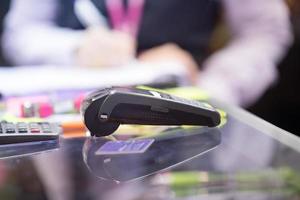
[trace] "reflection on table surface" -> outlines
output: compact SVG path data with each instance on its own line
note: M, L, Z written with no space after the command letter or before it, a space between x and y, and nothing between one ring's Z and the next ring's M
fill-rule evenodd
M117 141L109 141L105 138L98 138L86 139L83 149L83 154L84 160L90 171L100 178L118 181L129 181L147 176L165 169L173 167L183 162L201 155L211 150L221 143L221 132L217 129L211 129L205 128L201 129L193 128L184 130L178 129L167 131L161 135L155 137L129 140L130 142L126 143ZM139 150L143 150L143 145L148 144L150 145L143 152L139 152ZM108 148L112 151L103 151L106 144L110 144ZM118 145L120 148L113 148Z
M299 139L271 126L252 116L244 115L238 112L229 112L226 124L220 128L213 129L203 128L180 128L168 130L155 136L146 138L136 138L127 143L123 141L118 143L118 138L88 138L60 139L56 148L44 150L37 148L37 153L27 153L20 143L19 150L7 155L2 152L8 152L12 146L1 146L0 175L0 199L124 199L128 200L143 199L300 199L300 159L299 152L294 144L300 144ZM106 144L108 148L102 147ZM290 146L291 137L293 140Z
M28 156L52 151L60 149L59 148L59 140L46 140L44 141L40 141L30 142L15 144L10 144L0 145L0 159L15 158Z

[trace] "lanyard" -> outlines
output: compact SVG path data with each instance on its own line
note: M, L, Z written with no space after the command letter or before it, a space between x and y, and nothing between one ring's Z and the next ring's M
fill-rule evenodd
M145 0L128 0L128 6L126 10L124 5L123 0L106 0L106 5L111 24L112 24L113 29L125 32L130 34L135 37L137 36L140 22L144 7Z

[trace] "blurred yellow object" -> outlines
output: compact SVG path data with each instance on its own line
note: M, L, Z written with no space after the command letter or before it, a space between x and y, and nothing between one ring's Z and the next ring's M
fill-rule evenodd
M203 101L207 101L209 98L209 96L207 92L199 88L195 87L178 87L180 88L175 88L167 89L166 92L179 97L195 100Z
M166 89L164 90L150 87L146 86L139 86L136 88L141 89L156 91L164 93L166 93L180 97L188 99L203 101L207 101L209 98L209 96L207 92L197 87L182 87Z

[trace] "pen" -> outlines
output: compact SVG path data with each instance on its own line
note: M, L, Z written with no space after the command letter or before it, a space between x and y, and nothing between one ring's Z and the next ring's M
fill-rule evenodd
M129 0L127 8L126 10L124 4L123 6L123 1L119 0L107 0L105 1L109 18L111 24L113 29L116 30L128 33L136 38L143 11L145 0ZM74 11L82 25L86 27L97 26L108 27L107 20L96 7L91 0L75 0Z
M99 26L108 27L107 21L105 17L100 13L91 0L76 0L74 4L74 12L77 17L83 26L88 27L95 26Z

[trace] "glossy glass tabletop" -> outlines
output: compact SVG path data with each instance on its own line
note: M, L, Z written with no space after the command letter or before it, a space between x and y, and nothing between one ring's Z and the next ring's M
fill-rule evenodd
M52 141L0 146L0 199L124 199L128 200L143 199L300 199L300 139L242 110L223 105L218 105L227 112L226 122L223 126L216 128L200 128L190 127L172 128L150 136L129 139L124 137L87 138L60 139L56 141Z

